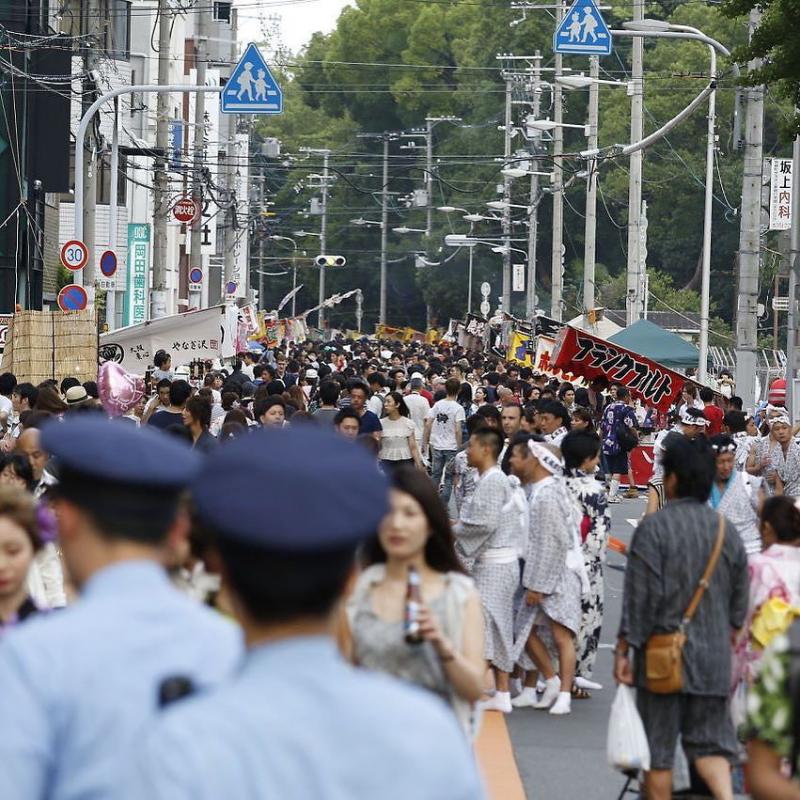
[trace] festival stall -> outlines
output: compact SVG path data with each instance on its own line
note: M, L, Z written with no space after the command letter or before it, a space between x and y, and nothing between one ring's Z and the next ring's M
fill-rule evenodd
M246 335L247 323L242 319L241 310L235 306L220 305L211 308L169 316L118 329L100 336L99 362L112 361L137 374L143 374L153 362L153 357L158 350L163 350L171 355L173 368L199 360L209 360L229 358L246 349Z
M694 383L685 376L618 344L614 344L567 325L559 334L552 357L554 368L581 375L588 381L601 376L607 378L610 383L618 383L628 388L633 398L638 399L644 404L665 413L679 400L685 383ZM652 472L653 457L651 445L641 445L630 454L636 485L646 485Z

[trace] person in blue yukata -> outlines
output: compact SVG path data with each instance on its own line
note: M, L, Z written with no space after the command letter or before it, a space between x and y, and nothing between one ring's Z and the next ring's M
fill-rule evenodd
M210 687L230 675L242 654L241 634L233 624L174 590L163 566L168 540L175 542L188 534L189 520L179 504L180 494L199 467L200 458L185 446L153 429L141 429L94 415L82 415L46 424L42 431L42 446L59 461L60 482L50 490L59 528L59 543L70 578L81 590L81 599L65 609L35 618L5 634L0 643L0 798L7 800L80 800L118 797L121 773L143 725L158 712L160 703L178 687L185 691Z
M223 579L249 651L240 673L224 688L174 703L141 739L132 756L133 769L124 782L129 800L264 800L349 800L378 798L382 800L476 800L484 796L469 745L445 701L420 688L348 664L337 649L334 633L338 610L354 572L356 548L375 532L388 507L388 485L364 449L330 432L306 427L256 432L210 454L192 489L198 522L214 543ZM273 504L268 520L262 514L265 496L282 499ZM229 497L238 497L238 514L230 515Z

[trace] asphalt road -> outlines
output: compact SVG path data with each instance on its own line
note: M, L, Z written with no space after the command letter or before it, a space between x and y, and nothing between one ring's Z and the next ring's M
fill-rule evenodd
M529 800L567 800L589 798L593 800L616 800L622 788L625 778L609 769L606 760L606 737L608 716L615 690L612 678L613 653L621 607L625 557L609 550L605 573L605 605L603 631L593 679L604 685L603 691L594 691L589 700L573 700L571 714L563 717L553 717L545 712L531 709L514 710L506 718L520 774ZM644 500L625 500L612 506L612 535L628 543L635 529L628 520L636 520L644 513Z

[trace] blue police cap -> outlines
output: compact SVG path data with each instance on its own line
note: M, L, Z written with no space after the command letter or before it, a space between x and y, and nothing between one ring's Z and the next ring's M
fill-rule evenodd
M306 426L297 428L262 430L224 445L205 458L200 472L190 488L199 517L222 536L258 547L284 552L300 552L355 544L375 532L388 508L388 483L365 449L335 434Z
M42 449L56 457L61 468L71 473L97 479L104 484L114 483L126 486L177 490L187 485L199 471L201 458L187 446L159 431L136 427L93 414L80 414L60 421L54 420L41 427Z

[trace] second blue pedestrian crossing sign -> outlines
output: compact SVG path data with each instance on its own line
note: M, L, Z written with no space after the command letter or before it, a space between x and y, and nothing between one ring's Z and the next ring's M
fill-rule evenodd
M553 44L554 53L578 55L609 55L612 51L612 38L611 33L598 8L592 0L575 0L554 33Z
M225 113L252 114L281 114L283 110L283 94L260 51L254 43L250 43L233 71L222 92L221 111Z

